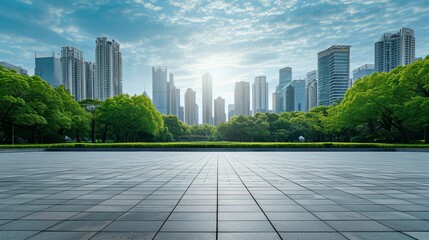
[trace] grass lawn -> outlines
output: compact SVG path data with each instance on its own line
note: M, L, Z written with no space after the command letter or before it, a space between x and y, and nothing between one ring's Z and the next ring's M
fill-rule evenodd
M0 145L0 149L40 148L429 148L429 144L399 144L377 143L358 143L336 142L307 142L301 143L295 142L291 143L287 142L166 142L140 142L136 143L69 143L47 144L26 144L4 145Z

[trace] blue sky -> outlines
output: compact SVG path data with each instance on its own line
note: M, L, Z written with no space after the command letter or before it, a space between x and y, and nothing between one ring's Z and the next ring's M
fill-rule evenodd
M278 69L287 66L293 67L293 79L304 78L306 73L316 68L318 52L334 44L344 44L351 45L351 69L373 62L374 44L384 32L395 32L402 27L409 27L415 29L416 39L416 56L423 57L429 54L429 1L425 0L406 1L400 0L368 0L364 1L342 0L303 1L295 0L224 1L180 0L134 0L118 1L96 0L87 1L79 0L70 1L46 0L5 0L1 2L0 21L0 61L5 61L22 66L30 71L32 75L34 71L34 52L47 53L54 52L59 53L62 46L72 45L83 51L85 60L94 61L95 38L102 35L117 40L121 45L123 56L124 93L139 94L146 90L151 96L151 66L162 65L175 74L175 82L183 94L188 87L195 88L200 106L201 92L201 75L209 71L213 76L213 97L221 96L226 98L226 104L233 103L233 94L234 82L243 80L253 82L255 76L266 75L270 85L270 95L278 82Z

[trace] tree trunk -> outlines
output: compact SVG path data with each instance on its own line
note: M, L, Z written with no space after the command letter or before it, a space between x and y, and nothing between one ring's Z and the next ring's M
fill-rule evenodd
M95 143L95 121L93 118L92 123L92 143Z
M429 144L429 124L425 126L424 135L425 140L425 144Z
M104 130L102 139L102 143L105 143L106 141L107 136L108 126L106 125Z
M14 137L15 138L14 124L12 121L11 129L11 133L12 137L11 141L12 145L15 143Z

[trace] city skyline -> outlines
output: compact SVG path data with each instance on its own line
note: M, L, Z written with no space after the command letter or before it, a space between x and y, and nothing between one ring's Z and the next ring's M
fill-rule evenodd
M0 47L0 61L6 61L29 70L31 76L34 72L34 52L42 53L59 52L61 47L71 45L82 51L85 56L85 61L95 61L94 52L94 39L100 36L119 40L123 57L123 70L124 92L131 94L141 94L145 90L152 99L151 66L167 66L175 75L176 88L184 90L192 86L196 93L201 112L202 93L201 75L208 71L213 77L213 96L222 96L228 104L233 103L233 91L235 82L243 81L252 82L255 76L267 76L270 97L278 83L278 70L287 66L293 67L294 79L305 79L306 73L317 68L317 53L334 44L352 45L350 69L355 69L365 64L374 63L374 45L383 33L394 33L402 27L414 28L416 39L416 57L424 57L427 53L425 49L429 49L429 36L425 35L428 29L425 23L429 20L429 4L423 1L414 1L406 4L398 1L389 1L354 3L348 1L324 2L288 1L254 1L246 3L235 2L213 1L209 4L192 1L185 4L175 1L139 1L100 3L96 1L75 3L65 2L27 1L9 1L2 4ZM269 110L273 102L269 99ZM182 103L184 99L183 93L181 97ZM338 10L344 14L338 15Z

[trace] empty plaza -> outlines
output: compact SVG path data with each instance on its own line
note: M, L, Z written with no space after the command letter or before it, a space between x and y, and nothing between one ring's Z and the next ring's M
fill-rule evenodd
M400 239L429 239L429 153L405 152L125 152L32 152L0 153L0 240L7 239L180 239Z

